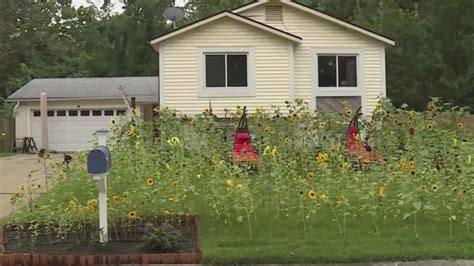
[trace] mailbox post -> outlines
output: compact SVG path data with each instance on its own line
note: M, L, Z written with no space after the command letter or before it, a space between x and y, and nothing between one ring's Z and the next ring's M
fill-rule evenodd
M99 199L99 217L100 239L100 243L108 243L108 231L107 208L107 173L111 166L111 155L110 151L107 147L107 140L108 130L100 130L96 132L98 137L98 147L90 152L87 159L87 163L88 173L92 174L94 180L98 181Z

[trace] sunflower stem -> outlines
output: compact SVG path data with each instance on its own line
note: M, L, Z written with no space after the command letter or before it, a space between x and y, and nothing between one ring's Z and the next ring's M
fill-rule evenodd
M248 207L246 208L247 218L249 228L250 240L253 240L253 237L252 228L250 214L248 210Z
M331 202L330 205L334 216L337 223L338 227L341 237L344 237L344 233L342 228L338 217L334 208L333 204Z

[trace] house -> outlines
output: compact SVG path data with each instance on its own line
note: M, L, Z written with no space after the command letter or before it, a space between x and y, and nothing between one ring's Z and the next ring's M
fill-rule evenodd
M386 95L385 66L385 46L396 44L392 39L372 31L342 20L294 1L286 0L259 0L231 11L225 11L183 27L154 39L150 43L159 54L160 68L160 105L179 110L186 114L200 114L212 99L213 112L222 114L224 110L246 105L250 110L261 107L275 106L285 108L285 101L301 98L310 103L311 107L329 111L341 111L342 101L347 100L354 108L362 106L364 114L370 114L379 98Z
M158 101L159 82L157 77L116 77L112 78L69 78L47 79L35 79L30 82L8 97L8 101L17 103L15 110L16 123L15 128L18 146L24 137L32 137L36 143L37 147L42 147L41 139L40 112L40 93L46 93L48 100L48 137L49 145L48 149L60 152L89 149L95 139L93 134L100 129L111 129L111 120L125 114L129 108L131 99L135 97L137 110L141 112L147 120L151 120L153 115L153 107Z

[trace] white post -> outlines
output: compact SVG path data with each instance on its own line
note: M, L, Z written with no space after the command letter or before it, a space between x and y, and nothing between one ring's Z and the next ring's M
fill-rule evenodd
M94 175L94 179L98 181L99 199L99 217L100 239L100 243L108 243L108 226L107 203L107 172L102 174L98 174ZM100 130L96 132L98 137L98 146L107 146L107 136L109 132L108 130Z
M48 130L48 120L47 109L48 111L47 104L47 97L46 93L41 93L40 96L40 101L41 131L41 148L47 150L49 149Z

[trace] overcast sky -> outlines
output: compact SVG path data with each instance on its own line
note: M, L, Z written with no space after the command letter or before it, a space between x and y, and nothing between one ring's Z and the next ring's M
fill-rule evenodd
M92 2L99 6L103 3L103 0L88 0L90 1L84 0L73 0L72 2L74 6L88 5L88 2ZM112 2L114 5L113 11L116 12L122 12L122 5L123 5L120 0L112 0ZM183 6L184 4L187 0L176 0L176 6Z

